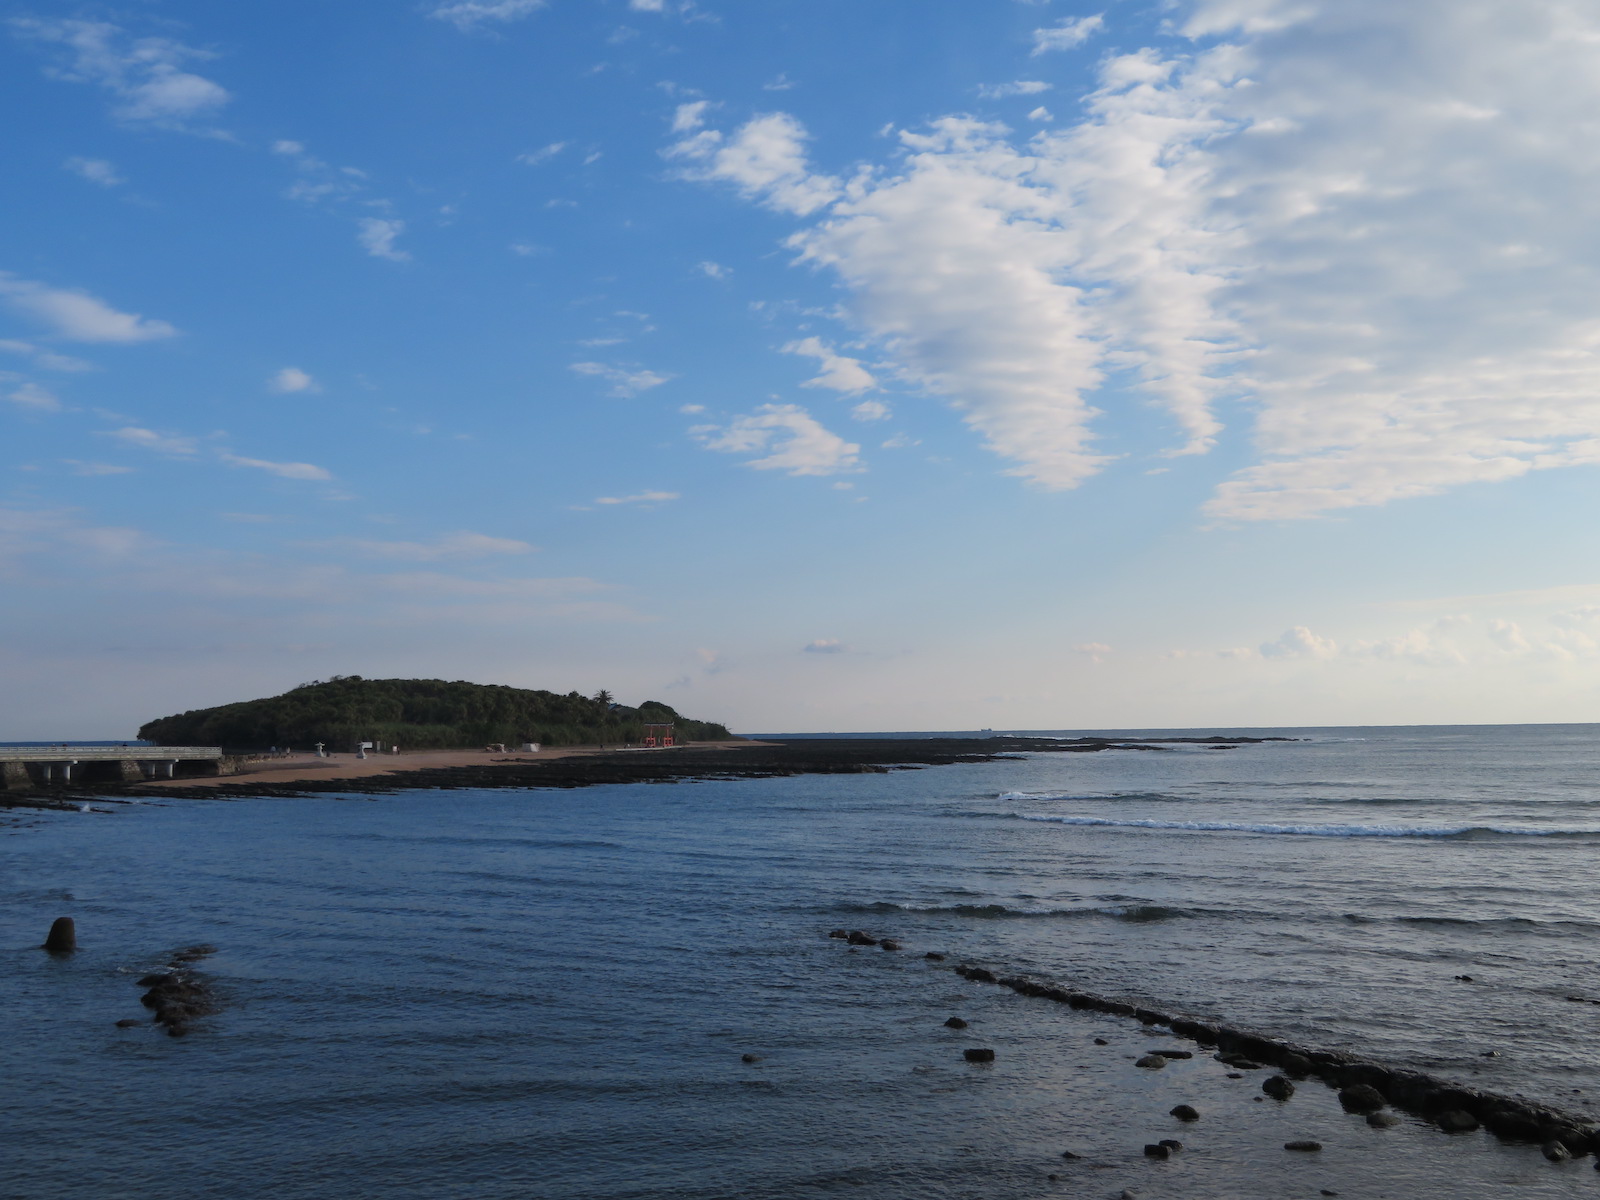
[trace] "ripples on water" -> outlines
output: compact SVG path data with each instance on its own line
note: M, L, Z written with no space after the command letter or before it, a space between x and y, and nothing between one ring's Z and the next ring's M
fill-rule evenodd
M913 956L928 947L1390 1060L1589 1111L1600 1027L1597 972L1600 729L1393 730L1208 752L1072 754L890 774L535 792L413 793L386 798L177 802L14 819L0 838L0 936L12 1017L0 1087L12 1147L0 1167L0 1194L42 1200L172 1191L198 1196L746 1197L1115 1195L1125 1185L1151 1196L1299 1195L1316 1172L1276 1148L1309 1122L1327 1124L1325 1166L1345 1196L1567 1195L1596 1185L1590 1162L1554 1169L1530 1152L1412 1130L1403 1155L1378 1154L1312 1084L1280 1112L1221 1093L1182 1163L1154 1176L1137 1153L1170 1106L1177 1069L1128 1081L1123 1065L1150 1037L1124 1025L963 981ZM142 1014L133 982L175 946L209 940L227 1008L180 1042L111 1022ZM820 935L840 924L901 936L911 954L850 953ZM33 950L54 915L76 916L83 950L61 962ZM1088 1182L1046 1182L1068 1144L1115 1163ZM968 1069L957 1050L977 1038L1002 1050L995 1069ZM954 1010L974 1021L970 1036L940 1027Z

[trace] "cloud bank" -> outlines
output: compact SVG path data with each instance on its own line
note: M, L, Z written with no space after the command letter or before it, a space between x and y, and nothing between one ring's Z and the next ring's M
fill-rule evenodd
M812 166L808 131L791 113L760 114L729 132L705 127L705 106L679 112L669 154L686 178L732 186L743 197L798 221L789 243L801 262L832 274L849 296L849 317L922 391L947 398L1013 473L1047 490L1076 487L1111 459L1095 442L1101 410L1152 404L1168 416L1168 454L1205 454L1223 433L1223 414L1249 415L1257 460L1219 485L1206 510L1217 521L1302 518L1600 460L1600 286L1589 206L1600 172L1600 10L1578 0L1415 0L1194 0L1175 9L1176 41L1106 57L1077 123L1024 138L1002 125L953 114L899 135L896 153L844 176ZM1036 53L1072 47L1103 27L1094 16L1038 31Z

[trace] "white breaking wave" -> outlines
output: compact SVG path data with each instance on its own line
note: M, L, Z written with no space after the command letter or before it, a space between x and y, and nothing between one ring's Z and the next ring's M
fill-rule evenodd
M1212 821L1169 821L1019 813L1009 815L1023 820L1079 826L1128 828L1185 831L1230 832L1332 837L1453 837L1476 833L1521 836L1542 836L1600 834L1600 829L1542 829L1514 826L1424 826L1345 824L1335 825L1302 825Z

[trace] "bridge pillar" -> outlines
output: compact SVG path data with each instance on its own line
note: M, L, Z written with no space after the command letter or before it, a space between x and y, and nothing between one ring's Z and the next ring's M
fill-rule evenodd
M25 789L31 787L31 780L25 763L8 761L0 765L0 790Z
M143 778L143 773L137 760L120 760L117 764L120 780L125 783L137 782Z

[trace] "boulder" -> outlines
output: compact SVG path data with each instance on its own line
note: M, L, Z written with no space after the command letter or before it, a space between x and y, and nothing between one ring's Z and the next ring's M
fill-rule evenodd
M1162 1069L1167 1065L1168 1061L1164 1056L1157 1054L1148 1054L1136 1060L1135 1067L1147 1069Z
M942 953L933 951L925 952L924 958L928 960L937 961L945 961L946 955Z
M963 1050L963 1058L970 1063L986 1063L995 1061L995 1051L990 1048L968 1048Z
M1061 1158L1068 1160L1081 1160L1085 1157L1070 1150L1066 1150L1061 1153Z
M878 945L877 940L865 932L860 930L847 931L846 939L849 944L859 946Z
M143 1023L137 1019L129 1018L125 1018L114 1023L117 1028L126 1028L137 1027Z
M1272 1075L1264 1081L1261 1089L1264 1094L1279 1101L1285 1101L1292 1097L1295 1091L1294 1084L1284 1075Z
M763 1061L763 1056L748 1052L741 1055L741 1062L748 1064L758 1063Z
M1364 1118L1369 1126L1375 1128L1390 1128L1401 1124L1402 1120L1399 1116L1391 1112L1371 1112Z
M1354 1084L1341 1089L1338 1095L1339 1102L1346 1112L1355 1113L1373 1112L1384 1107L1387 1103L1385 1097L1369 1084Z
M1440 1114L1436 1119L1440 1128L1451 1133L1476 1131L1480 1126L1479 1121L1469 1112L1459 1109L1451 1109Z
M944 1026L951 1029L964 1029L968 1027L968 1022L961 1018L952 1016L944 1022Z
M1166 1148L1170 1153L1177 1153L1183 1149L1183 1145L1179 1140L1168 1138L1160 1139L1158 1144Z
M1200 1115L1196 1109L1187 1104L1180 1104L1169 1110L1171 1115L1182 1121L1189 1122L1197 1121Z
M1320 1151L1323 1147L1321 1143L1313 1140L1297 1140L1284 1143L1284 1149L1291 1151L1310 1152Z
M1560 1162L1569 1161L1573 1156L1564 1143L1559 1140L1552 1140L1544 1144L1541 1148L1541 1152L1546 1159L1553 1162Z
M1143 1151L1145 1156L1161 1160L1165 1160L1169 1158L1171 1153L1168 1147L1158 1143L1154 1144L1145 1144Z
M52 954L63 954L75 952L76 948L75 922L72 917L61 917L54 920L41 947Z
M829 938L838 939L847 939L849 935L849 931L842 929L833 929L828 935Z
M1097 1037L1093 1039L1094 1044L1100 1046L1106 1046L1110 1044L1107 1039L1101 1037Z
M891 951L897 951L901 949L901 944L895 940L885 938L878 943L882 950Z
M1152 1050L1151 1053L1157 1053L1170 1060L1188 1060L1193 1058L1193 1053L1189 1051L1166 1049Z
M1303 1079L1313 1071L1313 1064L1309 1059L1299 1053L1287 1052L1279 1059L1279 1067L1289 1076L1296 1079Z

